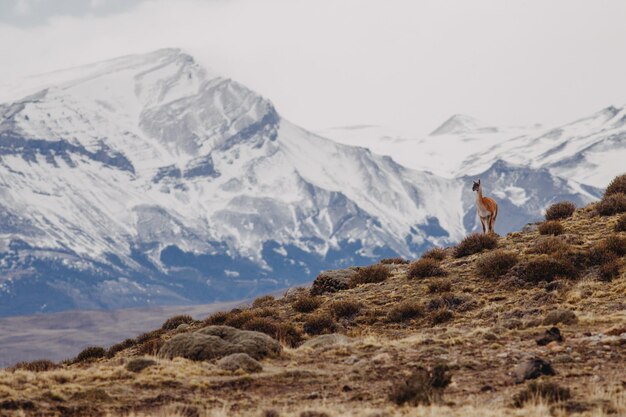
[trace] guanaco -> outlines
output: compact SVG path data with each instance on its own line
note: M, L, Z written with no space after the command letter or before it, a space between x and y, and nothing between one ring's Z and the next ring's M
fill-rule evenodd
M483 197L481 182L479 178L478 182L474 181L473 184L472 191L477 191L476 206L478 215L482 225L483 233L493 233L494 231L495 223L498 212L498 207L496 202L491 198L487 197Z

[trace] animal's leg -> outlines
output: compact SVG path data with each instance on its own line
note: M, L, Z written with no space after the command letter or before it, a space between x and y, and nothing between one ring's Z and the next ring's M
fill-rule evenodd
M485 222L483 218L481 217L480 216L481 226L482 224L483 233L487 232L486 231Z
M494 215L490 217L489 227L489 231L490 233L494 233L495 224L495 220L496 218L495 213Z

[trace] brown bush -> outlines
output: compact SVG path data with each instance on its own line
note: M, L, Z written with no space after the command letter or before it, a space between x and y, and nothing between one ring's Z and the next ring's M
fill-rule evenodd
M304 323L303 326L305 332L311 335L315 335L334 332L336 327L335 321L331 315L327 313L315 313L307 318Z
M454 318L454 313L450 309L444 308L438 308L440 309L433 310L430 314L430 320L433 325L441 324L449 321Z
M231 311L231 312L224 322L223 324L229 326L241 329L246 323L256 317L258 317L250 310L245 310L235 309Z
M598 213L604 216L608 216L622 213L626 212L626 194L621 193L606 196L596 205L596 209Z
M575 211L576 207L574 203L567 201L563 201L551 205L546 211L545 215L545 219L549 221L554 220L565 219L571 217Z
M354 287L361 284L373 283L377 283L385 281L390 275L388 268L385 265L377 264L366 267L360 268L354 276L350 280L350 286Z
M555 236L560 235L564 233L564 228L560 222L555 220L547 221L542 223L538 226L538 230L541 235L551 235Z
M611 281L615 278L619 276L620 263L618 259L613 260L605 263L601 265L598 272L599 274L600 280L607 282Z
M158 338L153 338L146 341L138 345L136 354L140 355L156 355L165 342L161 337L156 337Z
M432 298L428 303L427 307L429 311L437 310L442 308L446 308L456 310L467 310L466 305L470 305L474 303L469 296L463 295L459 296L452 293L445 293L437 297Z
M626 194L626 174L623 174L614 178L608 186L604 194L604 199L608 196L619 194L619 193Z
M617 235L611 235L606 238L603 243L607 250L613 253L619 257L626 255L626 237L621 237Z
M548 403L553 403L567 400L571 398L571 393L569 389L561 387L555 383L543 381L532 381L521 391L513 397L513 403L515 407L522 407L529 402L535 402L542 400Z
M20 370L24 370L34 372L43 372L53 370L58 368L60 366L49 360L35 360L28 362L19 362L10 368L11 371Z
M290 347L294 348L300 345L303 339L302 332L297 328L290 324L286 323L282 323L278 325L277 332L275 338L284 344Z
M265 295L257 298L253 301L252 306L255 307L262 307L272 303L275 299L274 296L269 295Z
M438 293L447 292L451 291L452 287L452 283L448 280L437 280L428 284L428 289L430 293Z
M129 361L125 366L128 371L136 373L140 372L145 369L149 367L153 366L157 364L157 362L151 359L143 358L134 358Z
M570 249L570 246L561 239L553 236L548 236L550 237L543 238L535 242L527 251L527 253L536 254L547 254L564 253Z
M177 329L179 325L184 324L188 324L193 323L194 319L189 315L178 315L170 318L166 320L163 324L161 328L164 330L173 330Z
M329 309L330 313L337 319L351 317L355 315L361 310L363 306L361 303L353 301L344 300L342 301L336 301L330 304Z
M104 357L107 354L104 348L97 346L91 346L84 349L74 358L73 363L79 363L93 360Z
M249 330L264 333L270 336L275 337L277 334L278 327L276 323L271 319L264 317L254 317L243 324L242 329L245 330Z
M113 357L119 352L134 346L138 343L135 339L128 338L121 342L110 346L106 353L106 357L108 358L112 358Z
M443 390L451 383L451 377L448 366L440 364L429 371L421 367L416 369L409 378L394 382L389 395L389 400L398 405L402 405L407 404L412 406L425 405L440 402L443 396Z
M380 264L406 264L410 261L408 261L400 257L397 257L393 258L385 258L379 261Z
M574 266L565 259L558 259L544 255L529 260L520 265L518 272L520 278L527 282L536 283L543 281L552 282L556 277L571 278L575 278L578 274L578 272Z
M442 268L437 260L432 258L423 258L410 264L407 274L409 278L422 278L440 276L444 276L448 273Z
M518 262L518 258L516 254L512 252L508 252L500 250L496 250L496 251L482 255L480 259L477 261L476 266L477 273L484 278L497 278L507 273Z
M435 247L428 250L422 254L421 258L423 259L428 258L438 260L442 260L446 258L447 254L446 250L442 248L436 247Z
M321 304L321 300L317 297L309 295L303 295L298 298L292 303L292 308L296 311L303 313L308 313L313 311L317 309Z
M226 320L230 317L231 313L229 312L216 312L205 319L204 324L209 325L220 325L224 324Z
M493 234L473 233L465 238L456 246L454 255L458 258L481 252L481 251L486 250L494 249L497 245L498 240L497 235Z
M409 320L423 316L424 314L423 308L417 303L413 301L406 301L394 306L388 311L387 316L387 320L390 322L401 322Z
M615 223L614 231L617 232L626 232L626 214L620 216L616 224Z

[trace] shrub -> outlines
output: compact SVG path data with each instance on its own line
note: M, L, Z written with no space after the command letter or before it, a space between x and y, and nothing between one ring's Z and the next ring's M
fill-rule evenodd
M189 315L178 315L170 318L166 320L163 324L161 328L164 330L175 330L179 325L184 324L189 324L194 322L193 318Z
M112 358L113 357L119 352L134 346L138 343L135 341L137 340L128 338L121 342L110 346L106 353L106 357L108 358Z
M606 238L603 243L607 250L613 253L619 257L626 255L626 238L615 235L611 235Z
M555 220L545 221L539 225L538 230L541 235L551 235L556 236L564 233L564 228L560 222Z
M562 240L554 236L550 236L539 240L526 252L528 253L541 254L545 254L564 253L569 250L570 246Z
M406 301L392 307L387 314L387 320L391 322L401 322L409 320L423 316L424 312L422 307L417 303L413 301Z
M626 174L623 174L614 178L608 186L604 194L604 199L608 196L619 194L619 193L626 194Z
M242 328L247 322L256 317L256 315L250 310L245 310L235 309L231 311L231 314L226 319L223 324L229 326L237 328Z
M445 249L437 247L428 250L422 254L422 259L426 258L438 260L442 260L446 258L447 254Z
M205 319L204 324L209 325L220 325L224 324L227 319L229 318L231 313L227 312L216 312Z
M430 293L438 293L447 292L451 291L452 287L452 285L450 281L446 280L437 280L428 284L428 289Z
M159 337L157 338L149 339L138 346L137 350L137 354L142 355L156 355L163 345L165 341Z
M604 216L608 216L626 212L626 194L622 193L619 193L608 196L609 197L605 196L596 206L598 213Z
M310 294L314 296L326 293L333 293L344 290L349 288L350 281L356 273L356 271L352 269L345 269L341 270L334 270L324 271L318 275L314 281L310 290Z
M465 304L471 299L466 296L458 296L451 293L446 294L442 294L441 296L432 298L428 304L428 310L432 311L443 308L458 309Z
M107 354L104 348L97 346L92 346L86 348L77 355L73 362L78 363L92 360L104 357Z
M153 366L157 364L157 362L151 359L143 358L134 358L127 363L125 367L128 371L136 373L140 372L148 367Z
M160 336L165 333L162 329L159 329L144 333L140 335L136 338L137 343L143 343L149 340L156 338L160 338Z
M400 257L397 257L393 258L386 258L379 261L380 264L406 264L409 262L408 261Z
M393 384L389 396L390 401L398 405L402 405L406 404L414 406L423 405L429 405L434 402L439 402L443 394L443 390L450 384L451 380L449 369L446 365L436 365L433 369L429 371L423 368L417 368L409 378L397 381Z
M497 236L493 234L473 233L465 238L456 246L454 255L458 258L481 252L484 250L494 249L497 245Z
M526 388L514 396L513 400L514 406L522 408L526 403L534 401L542 400L548 403L558 402L567 400L571 398L571 393L569 389L561 387L555 383L543 381L533 381L528 384Z
M332 315L337 319L350 317L356 315L361 309L363 307L361 303L350 301L344 300L346 301L338 301L334 302L330 305L329 309Z
M315 310L320 306L321 302L319 298L314 296L308 295L302 295L292 303L292 308L296 311L303 313L307 313L311 312Z
M441 324L449 321L454 318L454 313L450 309L443 307L432 311L430 314L430 319L432 324L435 325Z
M588 260L589 264L594 265L601 265L607 263L613 262L617 257L613 252L608 249L608 247L601 242L601 243L595 245L589 250L588 255Z
M272 296L270 295L266 295L257 298L253 301L252 306L255 307L262 307L274 301L276 299Z
M626 214L620 216L616 224L615 223L614 231L617 232L626 232Z
M543 281L552 282L556 277L573 278L577 277L577 272L573 265L564 259L556 259L542 254L541 256L528 260L521 265L518 272L520 278L527 282L536 283Z
M243 324L242 329L260 332L268 335L274 337L277 335L278 326L274 321L268 318L264 317L256 317L249 320Z
M507 252L500 250L496 250L496 251L482 255L480 259L477 261L476 266L478 274L484 278L497 278L507 273L518 262L518 258L516 254L512 252Z
M423 258L410 264L408 272L408 278L422 278L438 276L444 276L448 273L439 265L439 261L432 258Z
M312 315L306 319L303 326L305 332L311 335L315 335L334 332L335 328L335 322L333 318L330 314L326 313L317 313Z
M350 279L350 286L354 287L361 284L373 283L377 283L385 281L390 275L388 268L385 265L377 264L373 265L359 269L355 275Z
M619 260L615 259L611 261L603 264L602 264L599 269L598 273L601 280L606 282L610 282L615 278L619 276L619 272L620 264Z
M275 338L286 345L293 348L299 346L303 339L302 332L297 328L290 324L286 323L282 323L278 325L277 332Z
M13 371L18 370L24 370L34 372L43 372L53 370L58 368L60 366L49 360L35 360L28 362L19 362L9 369Z
M576 207L574 203L567 201L563 201L551 205L546 211L545 215L545 219L549 221L554 220L565 219L571 217L575 211Z
M557 309L551 311L547 313L542 322L545 325L555 325L561 323L568 325L576 323L578 319L576 315L573 311L565 309Z

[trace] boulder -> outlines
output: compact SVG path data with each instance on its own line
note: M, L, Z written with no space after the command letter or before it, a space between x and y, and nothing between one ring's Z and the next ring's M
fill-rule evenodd
M557 309L549 312L545 317L543 321L543 325L554 325L560 323L567 325L577 323L577 318L574 312L570 310L561 309Z
M217 366L222 369L229 371L236 371L240 369L246 372L251 373L261 372L263 369L262 365L256 360L251 357L245 353L236 353L224 357L217 361Z
M159 356L166 358L182 357L193 360L199 361L217 359L236 353L245 353L255 359L260 359L267 356L275 356L281 353L281 344L269 336L260 332L241 330L227 326L209 326L194 332L175 335L163 345L159 352Z
M344 335L336 333L331 334L326 334L315 337L308 340L301 345L301 348L306 348L315 349L322 348L335 345L344 345L350 343L350 338Z
M543 375L554 376L556 373L551 364L538 357L529 357L522 362L514 369L513 374L515 383L521 383L529 379L535 379Z
M547 330L546 330L544 335L536 339L536 343L541 346L545 346L552 342L561 342L564 340L562 336L558 327L553 327Z

